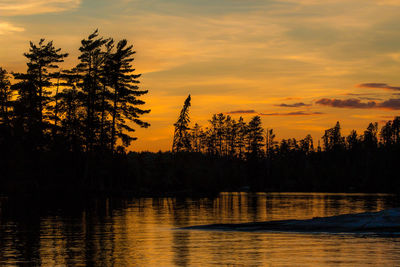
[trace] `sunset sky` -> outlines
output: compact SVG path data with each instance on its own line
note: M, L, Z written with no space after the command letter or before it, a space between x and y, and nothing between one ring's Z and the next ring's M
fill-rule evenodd
M76 65L80 41L98 28L101 36L117 39L125 38L134 45L136 51L135 66L138 73L142 73L141 88L150 90L144 98L147 107L153 111L143 119L152 124L150 128L136 130L138 139L130 149L155 151L171 149L174 122L189 92L192 96L191 120L205 126L213 113L230 113L235 119L243 115L247 121L254 115L262 115L264 128L273 128L277 134L278 139L291 137L302 138L309 133L317 140L323 135L323 130L331 127L339 120L346 135L353 128L360 132L366 128L369 122L385 122L400 113L400 0L163 0L0 0L0 65L9 71L22 71L26 70L25 59L22 54L28 50L30 40L37 42L41 38L54 41L55 46L70 54L62 68L68 68Z

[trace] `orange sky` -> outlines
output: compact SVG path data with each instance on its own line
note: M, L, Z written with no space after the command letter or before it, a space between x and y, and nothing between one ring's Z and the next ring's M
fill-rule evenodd
M0 65L10 71L21 71L25 69L25 60L21 53L27 51L29 39L36 42L43 37L54 41L55 45L71 55L62 67L67 68L76 64L80 41L98 27L101 35L117 39L126 38L134 44L137 54L135 61L138 73L142 73L141 87L150 91L144 98L152 112L143 118L153 125L147 129L137 129L138 140L130 149L155 151L171 149L173 126L186 96L190 93L192 97L191 120L205 126L213 113L252 110L252 114L242 114L247 120L258 114L262 114L264 128L274 128L278 139L292 137L301 138L310 132L316 140L322 136L323 130L333 126L339 120L346 135L352 128L362 131L372 121L382 122L399 114L400 104L400 25L400 1L394 0L221 0L217 1L173 0L168 1L156 0L0 0ZM237 117L241 115L236 113L230 116Z

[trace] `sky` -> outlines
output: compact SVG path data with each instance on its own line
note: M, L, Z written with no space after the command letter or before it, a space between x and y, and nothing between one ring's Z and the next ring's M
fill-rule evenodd
M152 125L147 129L136 129L137 140L129 148L138 151L171 150L173 134L173 125L188 94L192 95L191 120L205 127L213 114L222 112L236 118L242 116L248 121L255 115L261 115L264 128L273 128L279 139L292 137L302 138L310 133L317 141L323 134L325 129L332 128L338 120L345 135L353 128L361 134L370 122L384 123L400 113L400 1L394 0L167 0L0 0L0 66L10 71L25 71L26 63L23 53L29 49L29 41L37 42L42 38L54 41L55 46L71 54L60 67L67 68L76 65L81 40L98 28L100 35L118 40L126 38L136 49L135 63L136 73L141 73L141 89L150 90L143 98L146 102L145 108L151 109L151 113L142 118Z

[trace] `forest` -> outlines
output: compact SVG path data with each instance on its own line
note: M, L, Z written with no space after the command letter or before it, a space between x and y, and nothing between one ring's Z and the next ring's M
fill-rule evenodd
M134 138L135 127L148 128L150 124L142 120L141 116L150 112L140 98L149 92L139 88L140 74L136 74L133 65L135 51L128 41L101 37L97 30L81 41L78 64L70 69L61 69L59 65L69 56L51 42L41 39L37 44L30 42L29 52L24 53L28 70L23 73L9 73L0 67L0 193L47 193L51 194L74 193L145 195L180 195L213 194L223 191L243 191L372 192L400 192L400 180L398 172L400 145L400 117L395 117L379 128L377 123L370 123L363 133L358 133L354 130L347 136L342 136L340 122L325 131L320 141L315 144L310 134L299 140L294 138L277 140L273 129L264 129L260 116L254 116L248 123L241 117L236 120L226 113L214 114L205 128L196 123L192 126L189 114L191 95L187 98L175 124L174 138L171 151L155 153L126 151Z

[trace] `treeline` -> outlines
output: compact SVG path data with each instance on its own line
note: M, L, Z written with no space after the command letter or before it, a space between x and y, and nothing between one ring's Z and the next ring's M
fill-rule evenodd
M42 193L81 192L145 195L203 194L242 190L261 191L400 192L400 180L398 176L400 145L400 116L388 121L380 130L377 123L372 123L360 134L353 130L347 137L342 135L339 122L333 127L326 130L320 142L316 145L310 134L299 140L293 138L277 141L273 129L263 129L260 116L254 116L248 123L241 117L237 120L226 114L214 114L206 127L191 123L189 113L191 98L187 98L175 124L172 152L149 153L125 152L125 148L135 139L133 126L148 127L148 123L141 120L141 115L150 112L142 107L145 103L139 98L148 92L138 88L140 75L134 73L133 62L135 52L125 39L115 43L114 39L100 37L96 31L81 42L78 64L71 69L61 69L60 65L68 55L52 43L41 39L38 44L30 43L29 51L23 55L27 58L27 70L23 73L9 73L0 67L0 192L38 192Z
M311 135L299 140L293 138L277 141L273 129L263 129L260 116L254 116L249 122L245 122L241 116L237 121L230 116L221 113L213 115L205 128L197 124L190 125L189 109L191 100L189 95L175 125L173 149L176 158L184 161L184 166L180 167L179 173L182 177L189 176L193 183L189 183L191 190L198 188L218 188L218 190L282 191L293 191L356 192L391 192L400 193L400 179L398 175L398 169L400 149L400 116L385 123L380 130L377 123L370 123L366 129L359 135L354 129L346 136L342 135L340 123L325 131L320 141L316 145ZM198 172L203 174L203 180L191 171L201 166Z
M278 142L273 129L265 129L263 128L260 116L253 116L249 122L245 122L241 116L237 121L230 116L222 113L214 114L208 122L208 126L203 127L196 123L190 127L189 109L191 100L190 95L185 102L184 106L177 121L174 125L175 129L173 148L173 152L197 152L217 156L224 156L233 157L241 159L256 158L266 158L281 157L289 153L301 153L307 155L318 152L329 152L341 150L356 150L362 149L366 151L373 151L379 148L400 145L400 117L396 117L392 120L387 121L385 125L379 130L378 123L370 123L362 134L358 134L356 130L352 130L348 136L342 136L340 123L338 121L335 126L326 130L322 138L322 148L319 140L317 146L310 134L299 140L295 138L283 139Z
M132 45L128 44L127 39L116 42L111 38L100 37L97 30L81 41L80 53L77 65L71 69L62 69L59 65L69 56L51 42L47 42L42 38L37 44L30 42L29 52L23 53L27 61L27 72L8 74L5 69L0 68L0 149L3 157L18 157L28 154L32 156L39 152L105 153L112 154L123 151L136 138L132 136L134 124L144 128L150 126L139 117L151 111L139 107L145 103L139 98L148 92L138 88L140 74L134 74L133 62L135 52Z
M380 130L375 123L370 124L361 135L352 130L349 135L343 137L339 123L324 132L321 144L315 147L311 135L299 140L293 138L286 140L276 141L272 130L264 131L259 123L259 117L247 123L240 119L241 123L246 126L256 124L259 130L256 139L254 132L244 132L244 137L232 140L229 134L233 119L226 115L214 115L206 128L199 130L195 127L190 127L188 117L185 120L187 124L178 119L176 127L185 126L183 131L176 129L173 147L174 152L154 153L128 153L129 165L126 170L136 189L148 194L168 192L172 195L183 194L206 194L224 191L280 192L372 192L400 193L399 163L400 147L399 131L400 117L387 122ZM214 118L221 118L220 131L214 129ZM201 133L201 139L197 138L196 131ZM244 145L241 153L242 139ZM198 145L199 141L206 145Z

